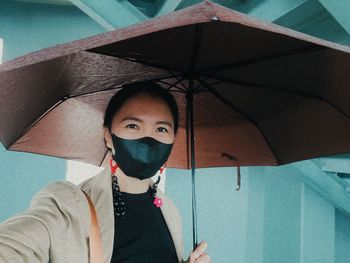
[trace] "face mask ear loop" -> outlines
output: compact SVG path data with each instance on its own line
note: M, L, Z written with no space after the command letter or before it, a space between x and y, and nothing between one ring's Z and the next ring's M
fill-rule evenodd
M112 175L114 175L116 170L118 167L118 165L113 158L110 160L110 166Z
M153 202L155 206L159 208L160 207L161 207L163 203L162 199L157 196L156 197L157 189L158 185L161 179L161 176L163 172L166 167L166 164L163 164L165 165L160 168L160 174L157 179L157 180L154 184L152 188L152 195L154 198L154 202Z
M116 175L112 176L112 186L113 200L113 204L115 215L117 215L119 217L123 217L125 214L127 210L126 204L123 196L121 192L118 184L118 179Z
M117 217L122 217L125 215L126 211L127 210L125 201L123 196L121 192L120 193L120 188L118 184L118 179L116 175L115 174L116 169L118 168L118 164L112 159L110 160L110 165L112 176L112 188L113 200L113 204L115 215L119 216Z

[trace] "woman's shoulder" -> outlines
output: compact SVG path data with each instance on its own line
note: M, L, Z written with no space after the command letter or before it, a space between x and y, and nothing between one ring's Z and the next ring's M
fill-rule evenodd
M82 182L78 185L80 189L89 194L90 194L92 188L96 190L96 191L101 190L106 190L111 184L111 177L108 171L110 171L109 170L105 168L97 174L86 180Z
M76 185L68 181L57 181L50 184L43 188L34 195L31 202L30 207L32 208L46 206L56 206L63 212L71 214L75 214L85 208L86 204L85 203L84 195L79 186Z
M84 212L88 211L88 207L86 203L85 197L79 186L76 185L68 181L57 181L52 183L51 183L37 192L33 197L31 201L29 209L39 210L53 209L67 215L72 216L79 216L79 213L84 214Z
M69 202L73 201L78 198L79 200L82 196L82 194L80 188L76 185L68 181L58 181L51 183L43 188L34 195L33 200L34 201L38 199L45 198L49 198L54 199L60 202Z

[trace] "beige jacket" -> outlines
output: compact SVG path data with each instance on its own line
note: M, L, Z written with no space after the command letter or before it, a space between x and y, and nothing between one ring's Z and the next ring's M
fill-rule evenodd
M25 212L6 221L0 225L0 262L53 263L89 262L89 241L90 219L89 208L86 199L81 190L82 189L89 194L95 206L100 226L102 243L104 248L105 262L110 262L112 254L114 235L114 221L111 184L111 177L109 172L106 168L101 173L82 183L80 187L68 182L57 182L50 185L40 191L34 196L29 209ZM161 210L173 239L179 262L183 262L183 245L181 219L178 210L174 205L159 189L157 194L164 201Z

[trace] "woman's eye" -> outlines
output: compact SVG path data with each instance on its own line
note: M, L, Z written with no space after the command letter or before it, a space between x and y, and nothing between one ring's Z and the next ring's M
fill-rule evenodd
M166 128L162 127L158 127L157 130L159 132L163 132L161 133L165 132L169 132L168 131Z
M132 129L136 129L139 127L137 125L133 124L129 124L125 126L128 128Z

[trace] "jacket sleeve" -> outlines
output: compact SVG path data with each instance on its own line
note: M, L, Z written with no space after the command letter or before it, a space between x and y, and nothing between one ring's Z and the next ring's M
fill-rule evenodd
M13 218L0 225L0 262L48 262L49 258L50 236L48 230L45 225L45 222L42 222L41 219L27 213Z
M47 263L51 257L57 257L57 254L68 253L65 249L66 240L71 237L71 227L76 225L79 220L79 205L87 206L80 201L83 200L80 192L77 187L67 182L58 182L50 185L37 193L33 198L29 209L25 212L9 219L0 225L0 262L14 262L18 263L23 262L34 263L38 262L43 263ZM80 229L75 229L75 232L82 232L86 233L89 225L85 225ZM86 236L82 234L77 236Z
M180 263L187 263L187 261L183 259L184 246L183 235L182 224L182 220L180 212L172 200L167 197L162 193L161 192L161 197L165 202L167 206L167 209L168 213L162 215L165 217L166 221L172 225L170 229L169 229L171 234L173 238L174 244L178 254L178 258Z

